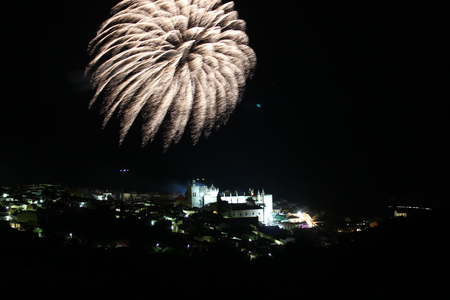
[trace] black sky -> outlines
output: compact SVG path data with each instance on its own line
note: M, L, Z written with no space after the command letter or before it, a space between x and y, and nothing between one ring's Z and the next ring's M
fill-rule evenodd
M88 111L88 102L93 94L83 72L89 59L86 48L102 21L108 18L110 9L117 1L80 1L69 2L52 1L11 8L11 35L5 58L9 75L3 98L4 108L1 119L2 151L0 166L0 183L57 181L70 186L86 186L115 188L121 184L144 190L179 189L188 180L201 177L223 189L263 188L277 199L286 199L298 203L341 206L364 205L397 197L417 198L427 203L444 203L448 200L450 175L448 120L449 71L448 5L426 1L357 1L350 3L315 1L299 1L294 5L288 1L235 0L241 18L246 20L251 44L259 59L254 76L248 83L244 98L226 125L193 147L188 135L164 154L160 139L142 148L138 123L133 127L122 146L118 145L118 121L114 120L102 131L98 105ZM120 168L129 168L128 178L120 178Z

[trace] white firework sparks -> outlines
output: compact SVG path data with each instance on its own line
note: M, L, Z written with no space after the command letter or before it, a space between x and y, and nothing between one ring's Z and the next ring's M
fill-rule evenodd
M104 127L116 110L121 119L120 138L121 143L140 112L143 117L142 134L143 145L153 140L162 123L167 121L164 132L164 146L166 150L171 144L179 141L188 123L190 124L192 138L195 145L202 134L207 137L213 128L225 124L242 96L246 80L251 75L256 63L256 55L248 45L248 37L245 32L246 23L239 18L232 1L222 4L220 0L124 0L112 8L111 17L103 23L88 48L90 55L95 55L85 71L92 71L91 81L96 92L90 103L90 107L101 94L104 98L101 111L104 116Z

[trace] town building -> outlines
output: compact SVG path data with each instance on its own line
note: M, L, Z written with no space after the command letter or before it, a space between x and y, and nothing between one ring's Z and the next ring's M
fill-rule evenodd
M264 208L260 206L255 205L241 204L229 204L229 216L232 218L242 218L257 217L259 222L263 223L265 222L264 217Z
M273 203L273 198L272 194L266 194L264 190L255 192L253 189L249 189L249 193L240 194L237 192L232 193L228 190L219 194L219 189L212 184L210 187L200 181L194 180L187 186L185 206L201 208L210 205L218 201L218 195L222 201L227 201L233 211L230 215L231 218L248 217L257 217L262 223L267 224L272 223ZM242 204L237 206L233 204Z
M397 209L395 210L394 211L394 217L406 217L407 215L406 211L404 210Z

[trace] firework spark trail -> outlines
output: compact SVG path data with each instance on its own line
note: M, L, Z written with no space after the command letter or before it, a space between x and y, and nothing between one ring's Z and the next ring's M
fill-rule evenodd
M253 50L249 47L245 21L239 19L233 1L222 4L220 0L124 0L111 9L112 16L101 25L96 37L90 42L88 50L94 57L87 67L86 72L92 71L92 84L96 91L91 101L90 106L101 96L104 98L101 111L104 116L103 127L107 124L112 115L117 111L121 119L120 142L121 144L134 121L141 112L144 120L142 127L143 145L153 140L163 122L168 121L164 134L164 149L179 141L189 122L194 145L202 135L208 136L213 128L225 124L242 96L246 80L252 73L256 64L256 56Z

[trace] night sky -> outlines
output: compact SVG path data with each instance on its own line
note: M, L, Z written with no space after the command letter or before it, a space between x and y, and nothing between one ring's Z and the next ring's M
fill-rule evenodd
M432 205L446 203L449 197L450 176L449 107L449 33L448 5L426 1L357 1L350 3L315 1L289 1L235 0L235 8L246 22L250 43L259 58L255 73L248 82L244 97L227 124L193 147L188 131L179 143L164 153L160 137L142 148L139 120L132 128L123 144L119 146L119 122L115 117L101 130L100 101L89 111L88 104L93 92L83 73L89 59L86 48L102 21L108 18L110 9L117 1L36 1L8 9L6 37L9 41L4 47L8 81L4 89L1 132L0 184L19 183L59 182L64 185L117 189L120 185L143 191L182 191L187 180L203 178L221 189L246 190L250 187L272 193L275 200L284 199L306 205L337 207L364 206L385 201L393 197L408 197ZM127 167L131 172L124 174L118 171Z

